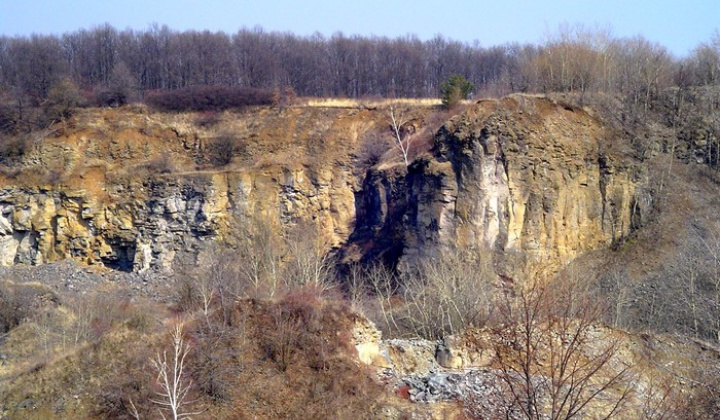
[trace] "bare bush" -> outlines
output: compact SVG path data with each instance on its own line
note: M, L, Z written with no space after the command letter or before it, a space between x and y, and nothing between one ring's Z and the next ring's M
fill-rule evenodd
M212 246L200 254L197 263L186 271L188 278L183 281L188 283L191 290L185 293L190 295L188 309L193 310L201 309L208 314L216 303L228 315L237 299L274 298L283 290L285 280L283 263L287 252L286 240L278 234L277 229L260 216L252 216L234 221L239 225L233 230L238 234L228 238L226 244ZM179 293L183 286L181 282Z
M15 134L20 127L21 123L20 118L20 113L13 107L6 103L2 103L0 106L0 133L8 135Z
M363 141L360 143L357 158L361 168L365 170L380 163L382 156L390 149L390 140L379 132L374 130L367 133L364 137Z
M470 253L458 253L424 261L417 267L398 276L384 266L376 265L354 274L363 280L355 279L355 283L363 282L370 296L362 301L363 310L387 335L419 337L437 339L449 334L455 334L469 327L480 327L486 324L493 312L493 302L497 293L496 278L489 261L489 256ZM355 297L357 303L359 298Z
M43 105L45 117L48 121L64 121L72 116L81 102L81 96L78 88L72 80L68 79L64 79L56 83L49 91L47 99Z
M141 333L146 332L151 326L151 316L147 312L147 308L107 291L89 293L82 296L71 296L65 299L64 305L72 311L72 322L67 325L63 333L69 339L69 343L76 345L87 342L100 341L106 334L123 325Z
M310 287L300 287L287 294L276 302L266 305L255 305L252 310L254 314L251 318L253 336L264 364L256 363L255 367L268 366L272 371L263 370L261 374L247 373L242 395L248 403L241 414L254 415L259 405L272 406L272 418L324 418L345 419L378 418L372 414L383 391L374 374L357 363L354 356L355 350L351 343L352 314L342 302L322 298ZM250 309L251 302L244 302L239 305L244 310Z
M229 317L233 320L229 323L222 312L215 312L206 317L205 323L198 323L193 330L192 335L195 344L193 361L188 371L192 376L200 391L211 397L213 401L230 401L236 393L236 382L239 375L244 371L244 353L247 347L246 320L241 318L244 314L239 314L234 307Z
M274 312L270 314L271 318L270 325L265 338L264 347L267 357L275 363L280 371L286 371L292 362L293 358L299 349L301 345L303 322L311 322L315 314L313 308L289 308L289 310L284 310L278 307Z
M336 287L335 262L331 254L329 245L314 226L300 226L290 234L287 243L288 254L290 258L285 278L286 286L290 289L300 286L310 286L322 293L326 292Z
M166 174L171 173L176 171L175 164L169 154L164 154L144 164L142 169L147 170L151 175L158 174Z
M202 111L198 112L194 122L196 126L203 128L211 128L219 124L222 119L220 113L216 111Z
M30 149L30 140L27 136L19 135L14 136L4 136L0 141L0 163L7 165L20 164L24 156Z
M494 297L496 293L495 276L487 254L448 253L440 258L422 261L415 272L411 271L402 278L401 294L405 303L402 311L400 324L418 336L437 340L447 334L456 334L469 327L483 327L492 314Z
M94 101L98 106L119 107L129 103L137 99L136 91L138 87L127 65L122 61L113 67L109 80L102 84L97 86L94 91Z
M522 418L535 419L611 418L624 407L632 389L629 385L631 367L620 362L617 357L620 341L610 335L599 333L597 325L603 308L577 291L573 283L549 286L535 282L512 291L508 290L500 301L500 317L504 324L499 330L500 337L495 348L496 361L499 367L498 378L506 388L504 399L508 411L520 414Z
M274 362L279 370L284 372L294 364L307 366L314 370L325 371L335 363L336 356L350 352L348 324L341 322L347 309L341 304L331 304L320 296L312 285L295 288L280 300L267 308L262 322L266 326L261 332L261 341L266 357Z
M395 318L396 311L402 305L398 296L399 288L398 278L392 270L380 264L375 264L369 267L354 267L350 278L346 282L351 281L353 303L380 328L385 336L400 336L405 332L399 325ZM364 291L368 295L359 295Z
M199 305L200 297L198 287L196 284L196 279L193 277L184 277L179 282L178 286L174 292L175 294L174 298L175 308L178 312L194 311ZM199 276L198 281L207 278L206 276Z
M234 86L196 86L186 88L168 91L155 91L146 95L146 102L150 106L163 111L201 111L222 110L259 105L272 105L272 91Z
M232 159L236 152L237 140L233 133L225 132L210 140L206 146L206 153L208 162L216 167L220 167L225 166L231 163Z
M186 294L187 307L192 310L201 309L207 316L217 301L224 311L231 308L234 300L247 298L254 299L278 298L296 288L308 286L322 294L336 288L335 262L330 253L330 248L319 233L312 227L300 227L282 237L282 227L273 225L260 216L252 216L245 220L238 221L237 235L227 240L226 249L214 247L203 253L198 261L197 268L189 271L189 278L180 284L178 299Z
M61 313L50 308L45 308L42 310L34 313L28 320L28 325L36 341L37 345L34 349L37 355L41 355L45 357L49 357L64 347L65 343L64 319Z

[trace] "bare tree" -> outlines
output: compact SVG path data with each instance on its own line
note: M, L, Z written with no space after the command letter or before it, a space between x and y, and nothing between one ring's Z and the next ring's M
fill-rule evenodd
M711 86L716 85L720 82L720 31L716 31L709 43L701 43L693 52L690 58L695 80L699 85Z
M145 90L174 89L202 85L238 86L271 89L291 86L300 96L331 96L438 97L442 82L454 74L463 74L483 92L551 91L578 92L582 100L583 93L596 90L625 94L643 108L649 106L658 86L662 87L674 61L663 49L642 39L615 39L606 28L563 25L541 45L506 45L484 48L476 43L470 44L436 37L424 42L412 35L393 39L335 34L328 38L318 34L307 37L265 31L261 28L243 29L233 34L191 31L175 31L155 25L144 31L118 30L106 24L89 30L83 29L61 36L0 38L0 84L22 91L31 105L37 106L45 97L53 83L68 76L79 86L110 86L123 62L141 97ZM709 42L700 44L689 60L698 85L713 86L720 77L717 33Z
M412 143L413 137L406 134L403 127L409 120L402 111L398 110L395 105L391 104L388 109L388 114L390 119L390 123L394 138L394 142L395 146L402 154L405 165L409 167L409 162L408 157L410 148Z
M604 270L602 274L593 286L597 289L594 292L598 300L604 300L607 304L607 310L605 314L605 320L615 328L629 328L632 321L632 315L631 315L633 304L635 298L634 291L635 286L632 279L625 269L625 266L616 260L611 260L608 269Z
M159 411L162 418L166 419L165 412L170 411L173 420L191 419L195 415L200 414L202 411L187 411L187 406L191 405L193 401L187 401L188 394L193 385L191 380L185 375L185 363L190 349L188 344L184 341L182 324L178 324L174 329L171 336L172 340L171 354L168 358L167 351L163 351L162 356L158 353L156 357L150 360L152 365L157 372L157 381L162 391L157 392L158 399L150 400L161 407Z
M612 418L624 405L630 393L630 366L624 365L616 358L620 343L617 339L597 333L596 326L600 313L600 307L587 299L579 298L574 286L560 288L545 286L536 282L527 287L514 292L508 290L501 302L501 314L505 324L495 349L496 359L499 366L498 377L507 389L506 404L509 410L521 414L522 418L535 419Z
M716 228L703 227L695 220L688 220L687 232L677 240L680 246L677 252L669 255L663 268L658 274L649 276L631 287L629 296L633 304L626 306L627 312L625 326L637 329L651 329L658 332L680 333L700 339L720 341L720 234ZM613 298L615 292L607 294Z
M216 277L206 276L202 276L199 280L197 287L197 291L198 293L202 312L208 327L211 325L210 317L212 310L214 301L215 301L218 295L218 290L219 286Z
M217 249L208 257L216 259L214 263L209 265L212 275L218 279L218 293L232 301L237 298L273 298L281 291L284 274L283 262L287 259L287 246L281 234L282 227L274 225L266 218L256 212L250 215L242 215L232 220L233 226L231 230L238 233L227 239L230 250Z

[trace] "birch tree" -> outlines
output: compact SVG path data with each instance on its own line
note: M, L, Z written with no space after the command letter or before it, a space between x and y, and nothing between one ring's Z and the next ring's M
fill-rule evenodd
M187 400L188 394L192 387L192 381L186 377L185 364L190 348L183 338L183 328L179 323L172 332L172 348L169 357L167 350L150 360L153 367L157 372L157 382L160 387L160 391L156 392L157 398L150 401L160 406L159 411L162 419L167 419L164 413L169 412L172 420L188 420L202 411L188 411L188 406L194 402Z
M399 110L391 103L388 110L393 137L395 147L402 153L403 159L406 166L409 166L409 157L408 159L409 152L413 139L413 137L405 135L403 131L403 126L410 120L405 117L403 112Z

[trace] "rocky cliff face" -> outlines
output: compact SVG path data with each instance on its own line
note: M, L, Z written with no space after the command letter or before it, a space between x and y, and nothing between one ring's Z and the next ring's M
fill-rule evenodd
M122 270L168 269L183 256L193 258L209 242L237 235L240 228L251 220L264 219L279 228L304 223L314 226L330 247L339 245L349 236L354 220L354 191L357 185L349 155L357 143L358 132L371 128L373 123L365 111L331 110L324 113L314 109L270 111L261 109L247 114L215 116L221 120L209 129L196 126L191 115L157 115L127 111L88 111L81 115L73 128L53 133L27 152L22 166L3 178L0 193L0 265L38 264L70 258L88 264L99 264ZM206 163L217 136L231 136L235 143L231 148L236 154L239 147L243 149L231 164L219 169Z
M171 175L131 185L132 192L121 186L109 195L110 200L102 202L85 190L5 188L0 193L0 233L1 265L36 264L69 258L90 264L101 263L115 269L143 271L151 268L168 269L179 254L196 254L205 242L234 234L232 229L255 215L280 219L286 223L317 220L318 230L335 245L348 235L354 213L352 189L345 173L330 171L309 174L304 168L277 167L255 172L202 173L176 178Z
M586 112L539 98L519 96L496 101L483 101L445 123L435 135L431 151L415 150L416 159L408 168L388 152L381 163L363 174L353 159L367 134L387 129L387 117L382 110L292 108L285 110L259 110L243 114L225 114L209 128L188 122L188 117L133 113L96 115L89 111L75 122L75 127L45 138L25 159L25 166L34 164L59 171L59 180L35 182L26 177L5 178L0 193L0 264L38 264L68 258L124 270L168 269L180 255L195 255L206 243L236 234L238 226L260 216L281 227L301 223L313 223L330 247L344 247L346 259L371 259L381 255L389 262L409 262L459 248L494 251L501 271L526 270L537 273L552 272L585 250L614 243L640 224L651 203L642 171L627 158L604 152L611 139L600 122ZM222 133L230 133L243 150L222 171L202 166L212 142ZM416 110L412 124L423 125L432 109Z
M544 98L517 96L497 101L484 101L447 122L437 133L431 154L419 157L406 171L396 166L376 169L365 181L361 201L365 207L359 214L361 224L369 226L362 241L369 242L370 231L395 238L394 244L380 243L375 253L402 254L401 260L408 263L460 249L494 252L498 269L513 277L520 271L533 274L552 273L582 252L618 241L642 223L652 203L643 169L627 157L606 152L613 141L600 122L583 110L561 105ZM402 243L402 252L392 249Z

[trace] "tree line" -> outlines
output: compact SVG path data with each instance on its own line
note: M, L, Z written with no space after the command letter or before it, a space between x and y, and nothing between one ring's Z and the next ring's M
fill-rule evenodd
M425 42L412 35L396 38L336 34L326 37L318 33L306 36L244 28L233 34L205 31L176 31L155 25L145 30L118 30L107 24L60 35L34 35L27 37L0 37L0 133L30 132L67 119L75 107L83 105L116 106L139 101L161 110L197 110L291 102L296 97L398 98L466 96L469 92L459 84L446 85L452 80L464 80L477 97L502 96L511 93L569 93L571 100L609 114L607 119L632 138L641 158L649 148L642 132L651 118L671 127L681 136L705 131L709 140L702 158L720 163L720 119L703 117L720 112L720 61L720 31L683 57L677 57L661 45L640 37L616 38L606 29L564 25L548 36L542 44L510 44L488 47L446 39L439 35Z
M47 97L54 84L68 78L85 91L104 92L120 86L140 96L147 90L176 89L200 85L219 85L269 89L292 87L298 95L325 97L438 97L441 84L454 74L462 75L478 87L493 93L561 91L620 91L630 94L635 101L644 101L658 89L673 84L717 84L720 80L720 34L699 45L688 57L676 58L663 46L641 37L616 39L607 30L562 26L541 45L508 44L488 47L446 39L439 35L425 42L412 35L396 38L334 34L328 38L318 33L308 36L266 31L260 28L242 29L233 34L205 31L174 31L165 26L154 25L145 30L119 30L107 24L90 29L83 29L61 35L34 35L27 37L0 37L0 85L5 96L38 104Z
M453 74L463 74L475 81L490 81L498 78L508 57L507 47L484 48L444 39L441 35L426 43L413 36L397 38L346 36L339 32L328 38L318 34L304 37L286 33L270 33L258 28L241 30L233 34L205 31L174 31L164 26L154 26L142 31L126 30L120 31L107 24L88 30L84 29L58 36L0 37L0 84L6 92L25 95L36 104L47 96L53 84L68 77L82 89L105 89L118 85L124 85L141 94L147 90L184 88L199 85L220 85L270 89L292 87L299 95L325 97L358 97L372 95L387 97L434 97L439 94L440 84Z

